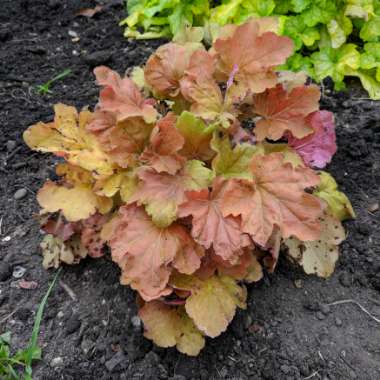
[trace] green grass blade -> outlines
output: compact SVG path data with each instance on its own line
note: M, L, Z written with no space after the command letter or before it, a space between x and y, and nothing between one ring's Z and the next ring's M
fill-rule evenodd
M54 287L58 277L61 271L61 268L55 276L47 291L42 300L38 308L34 324L30 341L28 346L26 350L25 363L26 367L31 367L32 361L38 347L38 343L37 343L39 331L44 309L48 298L51 292Z

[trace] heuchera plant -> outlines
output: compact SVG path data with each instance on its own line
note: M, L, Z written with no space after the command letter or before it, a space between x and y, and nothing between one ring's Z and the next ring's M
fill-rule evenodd
M292 40L267 31L269 26L252 20L240 26L227 26L208 52L199 42L168 43L162 46L149 58L144 68L136 68L130 77L121 78L117 73L104 66L95 69L97 83L102 87L95 111L83 110L79 113L72 106L56 104L54 122L33 125L23 134L28 147L41 152L51 152L63 159L56 167L58 182L47 181L38 193L37 199L41 207L41 225L46 234L42 243L44 268L57 267L62 263L73 264L86 256L101 257L107 245L121 270L121 283L130 286L138 292L139 315L145 325L145 336L164 348L176 346L178 350L189 355L197 355L204 346L206 336L215 337L225 331L238 308L246 308L246 284L260 280L265 270L273 273L281 250L310 273L325 277L332 273L338 256L338 245L346 237L340 221L354 215L350 203L327 172L318 171L330 161L336 150L333 115L327 111L319 111L320 90L316 85L304 85L304 78L287 73L275 73L274 68L286 61L293 51Z

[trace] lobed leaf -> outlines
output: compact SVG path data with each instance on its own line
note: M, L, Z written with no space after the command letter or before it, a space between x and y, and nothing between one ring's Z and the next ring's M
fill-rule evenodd
M140 91L134 82L127 77L122 79L119 74L105 66L100 66L94 69L94 73L96 77L97 84L103 87L100 93L98 106L101 111L115 112L118 121L123 121L132 117L142 117L146 123L151 123L155 121L157 117L157 112L152 105L153 101L144 99Z
M329 173L321 171L319 174L321 180L320 183L316 189L313 194L317 196L327 202L329 212L336 218L341 221L347 219L356 217L355 213L349 200L346 195L338 190L338 186L335 180Z
M190 191L186 193L187 200L179 206L178 213L178 217L183 217L192 216L192 224L191 233L194 239L206 249L213 247L216 254L221 256L225 260L233 260L242 253L242 248L250 246L251 242L247 235L242 232L239 218L232 216L223 216L222 212L223 202L223 194L226 184L222 178L218 177L213 181L211 193L208 189L197 191Z
M287 37L280 37L270 31L260 35L260 25L253 20L237 27L232 36L225 39L217 39L214 44L217 60L217 69L218 79L227 81L232 71L237 67L237 71L235 75L235 80L242 83L247 88L254 93L259 93L264 91L268 88L275 87L277 80L273 70L277 66L284 63L288 57L292 54L293 48L293 42Z
M91 120L92 116L89 111L82 111L79 115L74 107L66 106L62 104L58 104L54 106L55 114L55 118L53 123L39 123L28 128L23 135L24 140L30 148L44 153L50 152L64 158L70 163L92 172L97 176L111 175L113 171L113 165L110 159L101 148L95 137L86 131L86 127Z
M229 189L223 193L222 210L224 216L242 216L242 231L251 235L254 241L261 246L266 245L276 226L280 229L283 237L297 236L300 240L313 240L319 237L320 227L318 219L321 215L323 210L322 203L314 196L305 192L305 189L318 185L320 178L309 169L300 167L294 168L290 163L283 163L283 155L279 153L272 153L266 156L256 156L251 165L251 169L254 180L235 179L231 180Z
M333 273L337 259L338 261L339 251L338 245L345 239L345 232L340 222L329 214L325 214L321 219L322 230L319 240L314 241L302 242L292 236L283 243L288 247L288 255L302 266L304 270L307 274L315 274L321 277L327 278Z
M187 315L183 308L177 308L171 307L159 301L152 301L145 304L139 311L139 315L144 324L145 332L145 337L154 341L154 343L161 347L171 347L176 346L179 351L191 356L197 356L205 344L205 340L202 334Z
M337 151L335 129L334 118L332 113L328 111L317 111L308 116L308 121L314 132L311 134L301 139L298 139L289 134L288 142L291 147L294 148L303 159L308 166L319 168L324 168L331 160L333 156Z
M280 84L272 89L268 89L265 93L256 95L254 99L254 112L263 118L256 122L255 135L260 142L266 138L273 140L279 140L288 130L292 136L299 139L311 134L313 130L306 117L319 109L320 92L318 87L314 85L297 87L288 92Z
M229 277L225 276L214 276L204 281L192 276L178 275L171 278L171 285L177 289L190 291L191 295L186 299L185 308L188 315L194 322L198 329L208 336L215 337L221 334L227 327L234 317L237 307L246 308L246 289L237 285L236 281Z

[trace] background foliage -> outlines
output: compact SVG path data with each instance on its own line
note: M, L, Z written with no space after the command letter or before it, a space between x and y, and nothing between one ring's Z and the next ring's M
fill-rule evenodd
M186 25L205 26L211 30L215 24L222 25L230 23L240 24L251 17L279 16L279 32L292 38L297 50L282 68L294 71L306 70L309 76L319 82L328 76L334 80L336 90L345 88L344 79L347 75L358 77L372 99L380 99L380 0L229 0L221 1L195 0L184 1L176 0L129 0L128 5L129 16L121 23L127 25L125 36L137 38L155 38L176 36Z

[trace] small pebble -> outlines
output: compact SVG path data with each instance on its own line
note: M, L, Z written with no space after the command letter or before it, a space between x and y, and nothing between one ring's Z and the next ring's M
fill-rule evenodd
M74 38L78 37L78 36L77 32L73 31L74 30L69 30L68 32L69 36Z
M373 213L379 210L379 202L377 202L372 204L368 207L368 211L372 213Z
M24 198L27 194L27 190L24 188L20 188L22 189L18 189L14 194L14 199L16 200L20 200Z
M66 331L67 335L71 334L78 330L80 328L81 324L81 322L75 314L70 317L66 324Z
M51 360L50 365L51 367L55 368L63 366L64 362L62 357L56 357Z
M95 344L93 341L87 339L83 339L85 340L82 340L81 347L84 354L86 355L94 348Z
M337 327L342 326L343 322L342 321L339 317L336 317L335 319L335 323Z
M294 284L296 288L301 289L303 287L303 283L301 279L296 279L295 281L294 279Z
M331 310L329 306L325 304L321 304L320 306L320 310L324 315L328 315L329 314Z
M27 269L21 266L15 266L13 269L12 277L13 275L13 277L18 279L19 278L23 277L24 273L25 275L26 270Z
M325 319L325 315L321 312L317 312L317 318L320 320L324 320Z
M347 287L349 287L351 284L351 280L350 276L347 272L343 272L339 277L339 280L342 286Z
M6 148L8 152L11 152L14 148L15 150L15 148L17 144L14 140L8 140L6 144Z
M141 319L137 316L133 316L131 319L131 321L132 325L136 328L140 328L141 326Z
M0 281L5 281L9 279L12 275L12 270L10 266L7 262L0 262Z
M59 311L57 314L57 318L61 319L65 316L64 315L63 311Z

